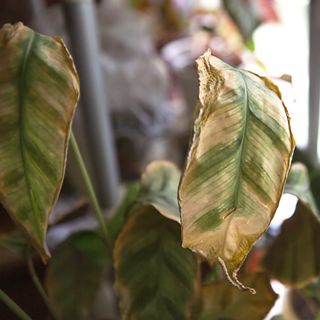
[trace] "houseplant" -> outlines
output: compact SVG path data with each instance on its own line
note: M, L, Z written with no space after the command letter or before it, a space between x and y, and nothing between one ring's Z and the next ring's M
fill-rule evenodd
M79 94L79 81L71 57L60 38L44 37L19 23L15 25L5 25L0 32L0 114L0 199L18 228L15 233L1 236L1 243L27 258L32 277L53 319L102 319L110 316L107 309L100 315L93 315L92 306L107 271L113 264L115 275L115 290L119 299L120 312L123 319L249 319L263 319L277 298L269 283L268 273L286 284L298 287L306 285L319 275L320 269L316 242L319 225L305 167L300 164L292 167L286 189L299 198L299 204L293 218L286 222L271 251L266 254L263 273L243 273L239 281L237 273L253 245L266 230L277 208L289 171L294 145L288 114L277 87L268 79L227 65L207 52L197 60L200 83L200 102L197 106L193 137L183 173L171 163L161 161L150 164L139 182L130 186L126 196L110 221L104 218L98 204L74 137L70 132L72 119ZM51 257L45 241L49 215L59 194L64 174L67 145L71 135L71 145L77 157L94 211L100 224L98 229L75 233L56 248ZM309 261L308 268L300 269L287 258L274 256L276 249L287 245L291 257L301 254ZM39 280L32 264L32 256L36 251L46 263L45 290ZM0 297L21 319L31 319L1 290ZM293 230L298 241L291 240ZM303 251L307 242L309 250ZM224 280L224 274L231 284ZM217 262L223 267L220 271Z

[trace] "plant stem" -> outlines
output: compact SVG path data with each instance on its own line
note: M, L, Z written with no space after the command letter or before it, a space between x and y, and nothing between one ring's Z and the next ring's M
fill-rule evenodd
M0 288L0 299L18 318L22 320L32 320L15 302L3 291Z
M73 132L71 132L70 139L71 146L79 166L83 179L86 188L88 193L89 198L91 205L94 210L102 231L103 236L105 240L108 245L110 244L107 228L103 214L98 202L92 183L87 170L83 159Z
M31 256L29 256L28 259L28 269L33 282L43 300L49 311L51 315L54 320L58 320L59 318L56 313L53 307L52 307L48 297L45 291L37 274L35 270L33 262Z

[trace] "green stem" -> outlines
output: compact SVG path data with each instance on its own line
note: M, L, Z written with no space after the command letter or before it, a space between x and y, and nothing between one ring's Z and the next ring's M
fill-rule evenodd
M29 256L28 259L28 269L33 282L43 300L49 311L51 315L54 320L58 320L59 318L56 313L53 307L52 307L48 297L45 291L37 274L35 270L33 262L31 256Z
M3 291L0 288L0 299L18 318L22 320L32 320L15 302Z
M83 179L84 183L86 187L91 205L95 212L97 218L99 222L104 238L108 245L110 244L107 228L103 214L98 202L93 186L88 173L84 162L81 154L75 137L73 133L74 132L71 132L70 139L71 146L79 166Z

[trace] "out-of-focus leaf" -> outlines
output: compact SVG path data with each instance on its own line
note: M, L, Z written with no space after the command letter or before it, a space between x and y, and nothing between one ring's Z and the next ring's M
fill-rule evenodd
M258 4L257 6L257 1L251 0L223 0L224 7L238 27L244 39L246 40L250 39L254 31L261 23L261 19Z
M150 204L156 208L161 214L170 219L180 223L180 215L177 198L177 193L180 176L181 174L179 170L174 164L167 161L153 161L146 169L142 176L141 183L141 192L140 201L146 204Z
M138 182L128 183L126 193L119 206L112 217L107 223L108 234L111 241L113 243L121 230L125 222L128 213L132 207L137 201L138 196L140 193L140 185Z
M202 286L202 305L200 311L200 316L196 319L203 320L223 319L234 320L261 320L265 317L277 299L277 295L272 289L268 277L264 274L257 273L255 274L249 274L244 277L245 282L252 286L256 287L258 292L256 295L252 295L246 292L242 292L224 282L220 282Z
M18 225L28 236L45 261L49 255L45 240L49 215L60 191L65 169L66 154L71 123L79 94L79 82L72 60L61 39L43 36L34 32L20 23L13 25L5 25L0 32L0 142L0 201Z
M287 111L281 99L281 95L278 89L270 80L242 70L235 69L216 58L209 51L197 60L200 83L200 110L195 122L193 139L179 188L179 198L181 213L183 247L189 248L198 253L212 263L217 256L227 274L230 281L235 285L243 289L248 289L237 280L237 271L256 240L262 235L267 228L277 208L284 186L294 147L294 140L292 136Z
M317 217L308 206L301 201L299 201L295 212L293 216L285 221L282 225L280 233L271 245L263 261L263 265L266 271L274 278L287 285L294 287L302 287L314 280L320 273L320 223Z
M98 234L92 231L82 231L72 235L55 250L52 257L49 262L45 279L45 282L50 301L58 314L60 319L65 320L75 319L79 320L84 319L92 319L90 315L90 308L100 287L105 272L111 261L105 244Z
M117 209L114 215L108 223L108 228L110 239L114 242L124 223L130 211L134 205L139 205L141 204L154 206L161 214L170 219L180 223L180 216L177 199L177 192L180 176L180 172L175 165L167 161L155 161L148 165L142 176L141 181L128 184L126 195Z
M189 315L194 296L196 281L196 260L191 251L181 248L180 239L180 229L179 224L164 217L152 206L141 206L134 209L116 241L114 253L114 262L116 274L116 288L120 301L120 308L123 319L187 319Z
M309 205L309 206L313 212L318 213L318 211L311 189L309 180L308 171L305 165L301 163L293 163L289 172L289 173L285 188L285 193L289 193L299 198L300 200Z
M13 232L1 234L0 237L0 246L2 246L16 254L23 257L27 257L26 256L30 250L31 250L30 245L24 234L19 231L13 231Z
M309 175L310 181L311 190L318 208L320 207L320 197L316 196L319 194L320 188L320 171L318 165L314 163L312 158L310 156L307 151L296 148L293 157L293 162L300 162L304 164L307 167Z

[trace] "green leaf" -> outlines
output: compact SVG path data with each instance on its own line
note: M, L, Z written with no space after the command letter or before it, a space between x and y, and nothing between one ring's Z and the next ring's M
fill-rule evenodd
M179 224L166 218L157 212L153 206L141 206L135 208L116 241L114 253L114 263L116 275L116 290L119 296L122 319L188 319L194 297L196 282L196 260L193 254L188 250L181 248L180 241L180 229Z
M106 271L111 262L106 246L102 238L96 233L92 231L82 231L72 235L55 250L52 257L49 262L45 279L45 282L50 301L58 314L60 319L65 320L75 319L79 320L84 319L91 319L90 312L91 307L97 294Z
M127 188L126 193L111 219L107 222L107 226L109 237L112 243L113 244L122 228L126 220L127 215L131 208L135 204L140 193L140 185L138 182L129 183L126 187Z
M142 176L141 183L141 195L139 198L140 202L154 206L163 216L180 223L180 215L177 198L177 192L181 173L177 167L174 164L167 161L154 161L147 167Z
M45 240L49 214L57 199L64 176L67 147L71 124L79 94L79 81L72 60L61 39L43 36L34 32L20 23L13 25L5 25L0 31L0 154L0 200L13 219L28 236L45 261L49 255Z
M294 147L294 140L292 136L287 111L282 101L278 88L269 80L246 71L233 68L214 57L209 51L197 60L200 83L200 107L198 116L195 122L193 139L179 188L179 198L181 213L183 247L191 249L213 263L217 256L232 283L242 289L248 289L237 280L237 272L256 240L265 232L278 206L288 172Z
M290 169L284 192L291 194L297 197L302 201L308 205L313 212L318 213L317 205L316 205L311 189L309 179L308 171L305 165L301 163L293 163Z
M202 304L200 314L201 315L195 319L204 320L222 319L231 320L260 320L264 318L274 304L277 298L277 294L275 294L270 285L269 278L264 274L257 273L244 276L244 280L250 285L256 287L258 292L255 296L248 293L244 293L228 285L224 282L219 282L212 284L203 286L201 291L202 297Z
M224 7L239 29L244 39L245 40L249 40L251 37L254 31L261 23L260 12L258 11L258 7L254 0L223 0Z
M25 257L26 257L28 253L30 250L30 246L28 241L24 235L24 234L19 231L13 231L13 232L1 234L0 237L0 246L2 246L14 253L20 256Z
M295 212L293 216L285 221L282 225L280 233L271 245L263 261L263 266L268 273L274 278L287 285L294 287L300 288L311 282L320 275L320 223L317 217L308 206L301 201L299 201Z

